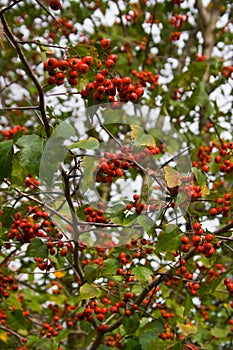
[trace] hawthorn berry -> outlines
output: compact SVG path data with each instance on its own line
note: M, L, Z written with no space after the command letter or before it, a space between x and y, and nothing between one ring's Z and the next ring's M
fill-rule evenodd
M102 48L104 49L108 49L109 48L111 44L110 39L104 38L106 39L102 39L100 43Z
M61 2L58 0L51 0L49 4L50 8L55 11L57 11L61 9Z

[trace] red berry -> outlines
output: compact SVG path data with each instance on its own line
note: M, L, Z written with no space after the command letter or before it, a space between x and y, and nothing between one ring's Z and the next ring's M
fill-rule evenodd
M110 40L111 39L104 38L106 39L102 39L100 43L102 48L105 49L109 48L111 43Z
M68 61L64 60L60 60L58 63L58 67L61 71L65 71L67 69L68 65Z
M106 62L106 67L108 68L112 68L110 67L114 66L115 63L116 62L111 59L108 59Z
M61 2L58 0L51 0L49 5L52 10L56 11L60 9L61 7Z
M100 312L97 316L97 318L99 321L103 321L105 317L105 315L101 313Z
M215 208L210 208L210 215L214 216L218 214L218 210Z
M57 68L59 63L57 59L52 57L53 58L51 58L47 61L48 65L48 70L53 70Z
M86 56L82 59L83 63L84 63L88 65L88 66L92 66L94 64L94 60L92 56Z
M133 197L134 200L137 201L141 198L140 197L138 194L134 194Z
M209 171L209 167L207 165L203 165L202 168L202 169L204 172L208 172Z

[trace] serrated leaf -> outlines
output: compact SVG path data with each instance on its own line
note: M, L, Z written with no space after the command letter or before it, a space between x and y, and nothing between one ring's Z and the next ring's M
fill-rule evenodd
M167 232L168 234L176 230L176 232L179 231L179 227L177 225L173 224L166 224L165 227L166 234Z
M141 214L142 215L139 215L137 219L137 223L142 226L145 231L148 232L155 224L154 220L152 220L149 216Z
M69 149L81 148L85 149L89 149L89 150L98 148L99 146L99 142L96 138L92 137L90 137L86 140L81 140L75 143L70 146L69 145Z
M32 257L40 257L43 259L47 258L48 254L48 250L47 246L43 243L41 239L37 238L33 238L29 244L28 248L27 249L27 256Z
M43 153L41 159L39 171L39 175L42 182L43 182L50 187L53 183L55 175L59 168L61 164L64 160L67 152L63 145L65 140L69 139L70 137L75 135L75 130L70 124L63 122L55 128L54 132L49 139L46 145Z
M138 313L133 313L135 314L130 315L130 317L124 317L122 323L125 330L127 334L132 334L138 329L139 325L140 318L139 317Z
M74 57L82 57L88 55L92 56L94 60L97 60L98 58L98 52L95 46L91 45L90 45L79 43L78 45L70 47L67 51L69 56Z
M205 176L201 170L194 167L192 169L192 173L193 173L197 181L198 185L202 188L206 185L207 181L207 177Z
M133 336L132 334L131 336L126 339L128 340L125 340L125 345L124 343L121 349L124 350L141 350L141 345L139 344L139 340L138 338Z
M139 282L143 284L146 283L150 282L152 279L153 272L148 268L143 266L137 266L133 268L132 267L131 274L135 276L135 277Z
M95 159L92 157L85 156L84 158L83 156L82 166L84 169L82 183L81 181L82 192L84 193L89 189L94 189L95 187L94 179L93 176L96 165L95 164Z
M115 275L118 267L119 267L118 263L116 259L109 258L109 259L104 260L103 264L103 268L101 272L102 275L104 276L111 275Z
M184 304L184 313L182 314L187 315L188 315L192 308L193 308L194 304L193 303L193 299L192 297L188 292L185 297Z
M198 329L196 325L192 324L183 324L177 321L177 324L181 331L184 336L189 336L191 334L196 334L198 331Z
M52 350L54 349L53 344L51 340L46 338L42 338L38 340L38 336L30 336L30 337L27 342L27 345L31 345L38 350Z
M87 283L80 287L80 293L78 297L78 300L90 299L95 297L99 297L101 294L101 293L98 287L94 284L87 284Z
M3 179L11 176L12 167L13 155L13 140L10 140L6 141L0 142L0 179Z
M158 241L156 245L156 252L172 252L176 251L180 244L180 235L176 233L178 232L175 230L171 232L168 232L170 233L164 232L160 233L159 238L158 236Z
M154 333L154 334L158 335L165 331L165 323L164 319L160 317L156 320L150 321L152 322L147 322L141 330L140 332L141 334L146 333L153 331Z
M135 144L145 146L154 146L155 148L155 141L151 134L146 134L143 128L137 125L130 125L131 129L131 138L134 139Z
M84 271L84 280L88 282L88 283L92 283L97 277L99 273L99 267L97 265L91 264L89 264L85 266Z
M19 186L22 186L28 173L27 169L24 167L22 165L19 158L19 154L17 153L16 153L13 159L12 167L11 180L12 184Z
M219 338L223 338L227 336L229 332L230 331L226 328L220 327L222 328L220 328L216 326L212 328L211 328L210 332L212 336Z
M34 134L30 135L25 135L19 138L16 142L17 146L19 146L21 149L19 153L20 161L22 166L26 168L30 174L34 175L38 175L39 174L39 170L41 158L43 150L44 142L38 135L32 135Z

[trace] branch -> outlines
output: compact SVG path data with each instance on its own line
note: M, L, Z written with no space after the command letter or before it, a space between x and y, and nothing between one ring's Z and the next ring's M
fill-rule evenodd
M36 76L33 72L27 59L12 32L3 14L1 12L0 17L2 21L3 27L9 41L9 42L13 44L17 52L19 57L25 68L29 76L33 82L38 92L39 98L39 107L41 114L42 119L47 137L51 136L50 135L50 127L47 119L45 106L44 93L39 81Z
M171 275L173 267L169 269L169 270L154 279L149 283L147 287L145 287L139 295L134 302L136 304L139 306L147 296L149 291L158 286L162 283L160 282L166 281L169 275ZM112 331L119 327L122 323L124 316L122 316L124 315L120 316L118 320L112 324L108 326L107 330L99 333L97 335L89 350L96 350L101 343L102 340L105 333ZM190 251L182 256L182 259L188 260L195 255L194 249L191 249ZM179 261L175 266L175 268L178 268L182 265Z
M23 339L25 338L18 333L2 325L0 325L0 329L1 329L5 331L10 333L16 337L22 342L22 338Z
M231 222L228 224L217 230L213 232L214 235L218 235L229 232L230 229L233 228L233 219L232 222Z

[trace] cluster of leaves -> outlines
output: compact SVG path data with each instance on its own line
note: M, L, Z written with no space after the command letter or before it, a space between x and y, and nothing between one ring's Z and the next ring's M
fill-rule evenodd
M187 1L65 1L27 0L3 0L0 6L0 65L4 68L1 79L0 138L1 223L0 232L0 348L5 349L46 349L50 350L81 349L123 349L127 350L168 349L231 349L233 345L232 295L233 291L232 264L233 193L232 186L233 155L232 138L232 63L228 57L233 35L230 21L233 12L231 0L211 1L207 7L199 0L193 6ZM48 75L57 74L53 69L44 69L44 63L86 59L94 59L85 73L77 71L78 79L69 84L48 84ZM111 102L108 106L92 106L99 101L86 92L91 83L93 90L100 88L104 102ZM130 115L132 104L125 108L119 101L127 101L135 92L138 105L134 107L134 116ZM143 110L149 106L154 112L155 119L143 121ZM113 83L114 90L110 99L107 87ZM134 188L128 196L123 185ZM82 107L89 107L83 115ZM101 75L101 83L95 80Z

